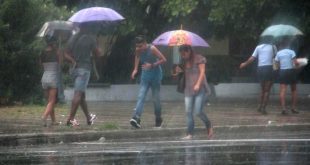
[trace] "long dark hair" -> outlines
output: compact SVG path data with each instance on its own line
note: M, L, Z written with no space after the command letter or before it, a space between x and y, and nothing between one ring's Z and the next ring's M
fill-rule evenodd
M45 36L44 37L45 42L48 48L48 46L49 46L53 48L54 49L56 47L57 43L57 38L55 36L51 35L47 35Z
M193 64L194 60L194 56L195 54L193 49L192 46L188 45L181 45L179 48L179 52L185 51L186 52L190 52L190 56L189 60L191 67ZM185 62L182 58L182 63L184 66Z
M147 42L145 36L141 35L139 35L135 37L135 44L147 43L145 42Z

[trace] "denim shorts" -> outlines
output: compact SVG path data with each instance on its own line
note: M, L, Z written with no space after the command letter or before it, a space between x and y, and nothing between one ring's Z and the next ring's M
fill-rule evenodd
M56 88L57 88L58 79L57 75L58 77L56 70L55 72L53 71L45 71L43 75L41 80L42 86L43 89Z
M74 90L77 91L85 92L86 89L89 82L90 76L90 71L86 69L81 68L77 68L73 71L74 83Z

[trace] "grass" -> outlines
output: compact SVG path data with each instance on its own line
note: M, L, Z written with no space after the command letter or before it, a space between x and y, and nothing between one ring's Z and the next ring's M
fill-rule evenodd
M39 117L43 114L45 107L46 106L39 105L24 105L20 106L16 106L0 107L0 119L12 119L10 118L19 119L23 119L34 118L32 119L41 118ZM56 117L59 117L68 113L68 107L65 105L57 105L55 109L56 113Z
M107 130L116 130L120 129L119 125L116 123L112 122L108 122L100 125L96 125L95 129L100 131Z
M65 122L69 113L70 105L57 105L55 108L56 120L62 122L62 124L58 126L46 127L48 128L42 126L41 117L44 111L45 106L41 105L15 105L17 106L0 107L0 123L1 121L0 129L0 133L24 133L29 132L33 133L38 132L68 132L77 131L94 130L99 131L112 130L116 130L121 129L117 123L113 122L100 123L100 122L96 123L92 126L88 126L84 123L85 119L84 114L79 110L76 116L77 120L80 121L81 126L72 128L65 125Z

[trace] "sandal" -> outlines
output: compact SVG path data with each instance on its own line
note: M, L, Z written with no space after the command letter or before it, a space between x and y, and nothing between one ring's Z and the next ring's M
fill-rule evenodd
M291 112L294 114L300 114L298 113L300 112L295 109L291 109Z
M213 138L214 133L213 132L213 127L209 127L208 129L207 127L208 138L209 140Z

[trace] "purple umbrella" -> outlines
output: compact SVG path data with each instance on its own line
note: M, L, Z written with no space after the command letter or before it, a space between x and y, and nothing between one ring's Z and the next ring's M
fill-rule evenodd
M100 7L93 7L89 8L86 8L79 11L74 14L69 20L69 21L77 23L93 22L100 21L108 21L108 22L124 20L124 17L112 9L108 8Z
M153 41L154 46L155 45L170 46L174 46L187 45L203 47L209 47L209 45L206 41L196 34L188 31L182 30L177 30L173 31L169 31L162 34Z

